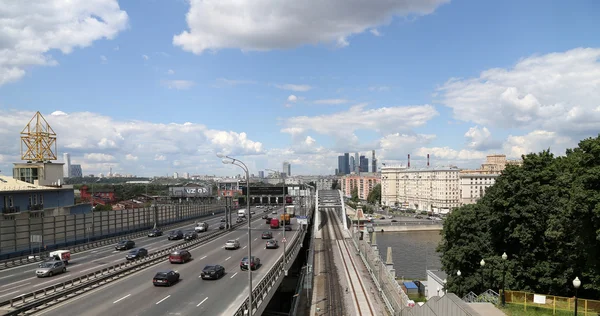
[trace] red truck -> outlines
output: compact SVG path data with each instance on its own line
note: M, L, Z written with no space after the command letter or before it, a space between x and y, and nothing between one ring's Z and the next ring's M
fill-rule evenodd
M272 218L270 224L270 228L273 229L278 229L280 227L280 223L279 219L275 218Z

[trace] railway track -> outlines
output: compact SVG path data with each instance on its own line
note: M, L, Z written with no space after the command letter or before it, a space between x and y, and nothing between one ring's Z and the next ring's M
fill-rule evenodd
M326 313L331 316L346 315L344 312L344 300L339 282L338 271L334 258L335 254L337 251L337 240L336 242L337 235L334 235L333 228L329 223L332 219L329 212L320 209L322 222L325 227L325 233L323 236L323 251L325 262L328 268L326 275L327 299L327 306Z

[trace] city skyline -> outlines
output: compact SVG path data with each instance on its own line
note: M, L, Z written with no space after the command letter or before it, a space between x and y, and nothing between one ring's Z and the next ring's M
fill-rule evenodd
M204 1L139 1L71 2L72 10L65 10L59 1L48 0L56 5L32 6L19 2L0 23L0 28L10 29L0 64L0 166L5 176L19 158L19 133L38 109L56 131L59 162L69 152L72 165L85 174L114 173L154 176L179 173L233 175L240 172L215 156L222 152L246 162L252 174L270 168L280 169L284 160L294 166L293 175L334 174L339 152L362 153L372 166L371 150L377 151L376 166L405 163L410 153L412 166L424 166L427 153L433 166L454 165L464 168L478 167L488 154L506 154L510 159L549 148L555 155L598 133L600 95L596 92L600 77L600 39L588 30L600 28L600 21L586 13L599 10L595 2L560 3L508 1L500 3L446 0L389 2L367 9L362 2L300 2L298 11L272 0L257 8L246 2L223 0L218 8ZM565 12L570 18L556 19L554 12ZM47 16L47 20L28 21L33 16ZM353 156L355 165L360 166L360 157ZM20 31L32 23L31 32ZM55 36L63 31L73 36ZM273 20L260 19L267 13Z

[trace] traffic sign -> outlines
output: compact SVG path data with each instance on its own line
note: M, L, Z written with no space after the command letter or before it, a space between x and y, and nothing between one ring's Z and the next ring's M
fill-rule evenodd
M285 237L284 239L283 237L282 242L282 243L286 243L287 242Z

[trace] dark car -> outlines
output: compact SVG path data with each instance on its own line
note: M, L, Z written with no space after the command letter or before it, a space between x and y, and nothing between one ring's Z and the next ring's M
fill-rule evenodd
M292 226L290 225L285 225L284 229L286 230L284 231L292 231Z
M194 231L189 231L191 232L186 232L184 236L184 240L192 240L197 238L198 236L198 234Z
M271 222L271 218L272 217L268 216L264 219L266 219L266 224L270 224Z
M115 247L116 250L126 250L131 249L135 247L135 242L131 240L123 240L119 242Z
M159 229L153 229L148 235L148 237L153 237L162 236L163 234L163 232Z
M260 260L258 257L252 256L250 261L249 259L248 261L248 257L245 257L241 260L240 265L240 269L243 270L248 270L248 267L249 265L251 270L256 270L260 265Z
M222 222L226 222L226 218L224 217L222 217L220 221Z
M205 266L201 273L201 278L204 279L218 279L221 277L225 275L225 269L223 266L219 265L208 265L206 266Z
M266 249L275 249L279 247L277 240L275 240L271 239L266 242Z
M129 260L133 260L148 256L148 251L144 248L138 248L132 250L126 255L126 259Z
M239 217L236 219L236 223L240 223L244 221L243 218Z
M171 231L168 237L168 240L176 240L183 239L184 235L182 231L180 230L176 231Z
M272 232L268 231L266 231L262 233L261 238L262 239L269 239L273 238Z
M157 272L154 277L153 280L153 285L156 286L170 286L173 284L178 282L180 278L180 274L176 271L170 270L169 271L165 271Z
M183 250L179 250L172 252L169 256L169 262L172 263L184 263L190 261L192 257L190 252L182 249Z
M225 224L221 223L223 224L220 224L219 228L220 230L225 229Z
M269 216L265 214L265 215L262 216L262 219L268 219L269 217Z

